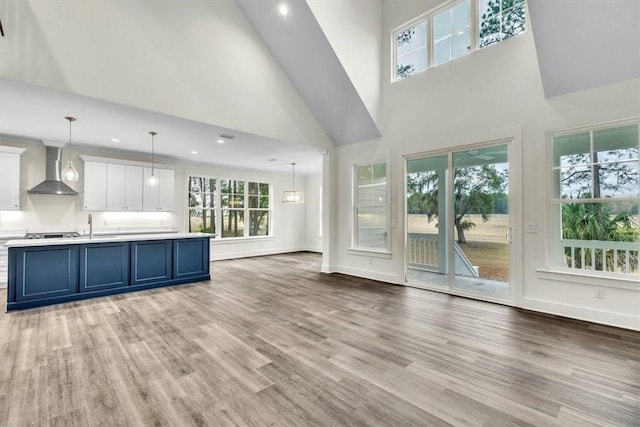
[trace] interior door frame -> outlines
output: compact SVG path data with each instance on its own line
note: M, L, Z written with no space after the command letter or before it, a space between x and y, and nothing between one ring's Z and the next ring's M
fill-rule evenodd
M523 295L522 286L522 255L523 251L522 228L522 167L521 144L521 131L519 127L517 132L513 132L514 136L488 139L481 142L453 144L442 149L403 155L403 206L402 210L404 217L404 285L418 287L439 292L507 305L519 305ZM490 147L499 145L507 145L508 166L509 176L508 189L509 223L512 239L509 249L509 297L505 299L496 299L454 288L453 283L455 274L454 265L454 249L453 244L449 244L447 261L448 267L447 288L413 283L408 282L408 222L407 199L407 165L409 160L437 156L447 155L449 173L447 177L447 191L453 188L454 173L453 168L453 153L457 152ZM453 227L454 204L452 197L447 197L448 231L447 236L450 242L454 240Z

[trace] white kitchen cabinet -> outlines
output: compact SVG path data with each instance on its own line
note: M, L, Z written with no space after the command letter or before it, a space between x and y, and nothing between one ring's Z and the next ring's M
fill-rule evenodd
M107 164L101 162L85 161L84 166L84 210L99 211L103 211L107 209Z
M20 156L24 149L19 149L11 147L0 147L0 210L20 210Z
M126 165L120 164L107 164L106 205L106 209L110 211L141 211L143 203L143 168L139 166Z
M144 168L143 210L152 212L163 211L172 211L174 203L174 171L170 169L155 168L155 172L159 182L157 186L150 186L146 184L146 179L151 173L151 168Z
M4 246L9 239L0 239L0 289L7 287L8 273L8 249Z

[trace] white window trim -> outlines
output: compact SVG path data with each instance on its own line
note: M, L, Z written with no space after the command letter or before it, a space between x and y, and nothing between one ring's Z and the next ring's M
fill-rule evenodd
M185 230L189 229L190 214L189 213L189 181L191 177L196 177L215 180L216 185L215 202L215 206L207 209L213 210L215 214L215 225L216 231L211 240L213 242L236 242L258 240L268 240L276 237L273 231L273 183L257 180L213 176L199 173L186 172L186 190L186 222ZM222 192L221 194L220 182L224 180L231 181L242 181L245 183L244 202L244 208L239 210L243 210L245 217L245 224L249 222L249 215L252 210L268 210L268 226L269 234L265 236L249 236L249 227L245 226L243 237L222 237L222 213L223 209L230 209L221 207ZM269 184L269 209L261 209L249 208L249 182Z
M361 162L352 164L351 177L351 195L352 203L351 212L352 216L351 227L351 243L348 252L352 254L369 256L373 254L377 254L383 257L391 256L390 209L390 163L388 158L374 160L369 162ZM357 229L358 225L357 218L357 174L356 172L358 167L369 166L384 163L386 172L385 176L386 180L387 195L386 200L386 248L380 249L357 246Z
M394 83L406 80L412 76L424 73L432 69L461 59L472 53L483 50L492 46L500 44L509 39L501 39L499 42L480 48L479 43L479 27L480 13L478 5L479 0L470 0L470 49L468 54L442 63L434 66L433 63L434 47L433 18L440 13L448 9L451 9L465 0L450 0L392 29L390 36L391 64L391 83ZM403 79L397 78L397 45L396 38L398 33L426 21L427 45L427 65L425 70L416 73ZM528 32L530 28L528 5L529 0L525 0L525 30L517 36L519 36Z
M589 132L635 124L640 127L640 116L623 119L550 131L546 131L547 149L547 192L546 196L547 202L547 221L550 226L547 230L546 259L546 269L536 269L539 278L549 280L576 283L585 285L638 290L640 286L640 275L634 275L618 273L569 268L556 265L554 261L554 257L560 249L560 241L557 228L560 224L554 212L554 207L571 202L555 198L554 177L553 138L558 136L569 135L582 132ZM585 199L580 201L586 202L602 200L600 199ZM620 198L615 201L626 201L630 198ZM638 203L640 196L632 199Z

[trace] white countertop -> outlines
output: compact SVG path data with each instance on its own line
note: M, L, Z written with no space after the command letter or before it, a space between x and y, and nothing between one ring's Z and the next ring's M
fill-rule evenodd
M170 234L166 233L137 234L133 235L122 235L94 236L92 240L87 236L83 236L76 238L37 239L20 239L10 240L4 245L7 247L32 247L39 246L62 245L78 244L97 243L120 242L129 241L159 240L169 240L191 238L213 237L213 235L208 233L172 233Z

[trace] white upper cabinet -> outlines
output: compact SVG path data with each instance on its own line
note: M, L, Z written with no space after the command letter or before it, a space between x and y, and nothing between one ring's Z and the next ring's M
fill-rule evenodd
M127 211L131 212L140 211L172 211L174 199L174 173L173 169L155 168L155 172L159 179L159 184L153 188L146 185L146 178L151 174L151 169L138 162L89 156L83 156L85 170L84 175L84 209L96 211Z
M107 164L106 206L106 209L110 211L142 211L143 176L143 168L139 166L135 166L119 164Z
M152 212L161 211L172 211L174 202L174 171L169 169L155 168L155 173L159 181L158 185L154 186L150 186L146 184L146 179L151 173L151 168L144 168L144 173L143 180L144 184L143 197L143 210Z
M85 161L84 166L84 210L93 210L102 211L107 209L107 164L101 162Z
M0 147L0 210L20 210L20 156L24 149L11 147Z

